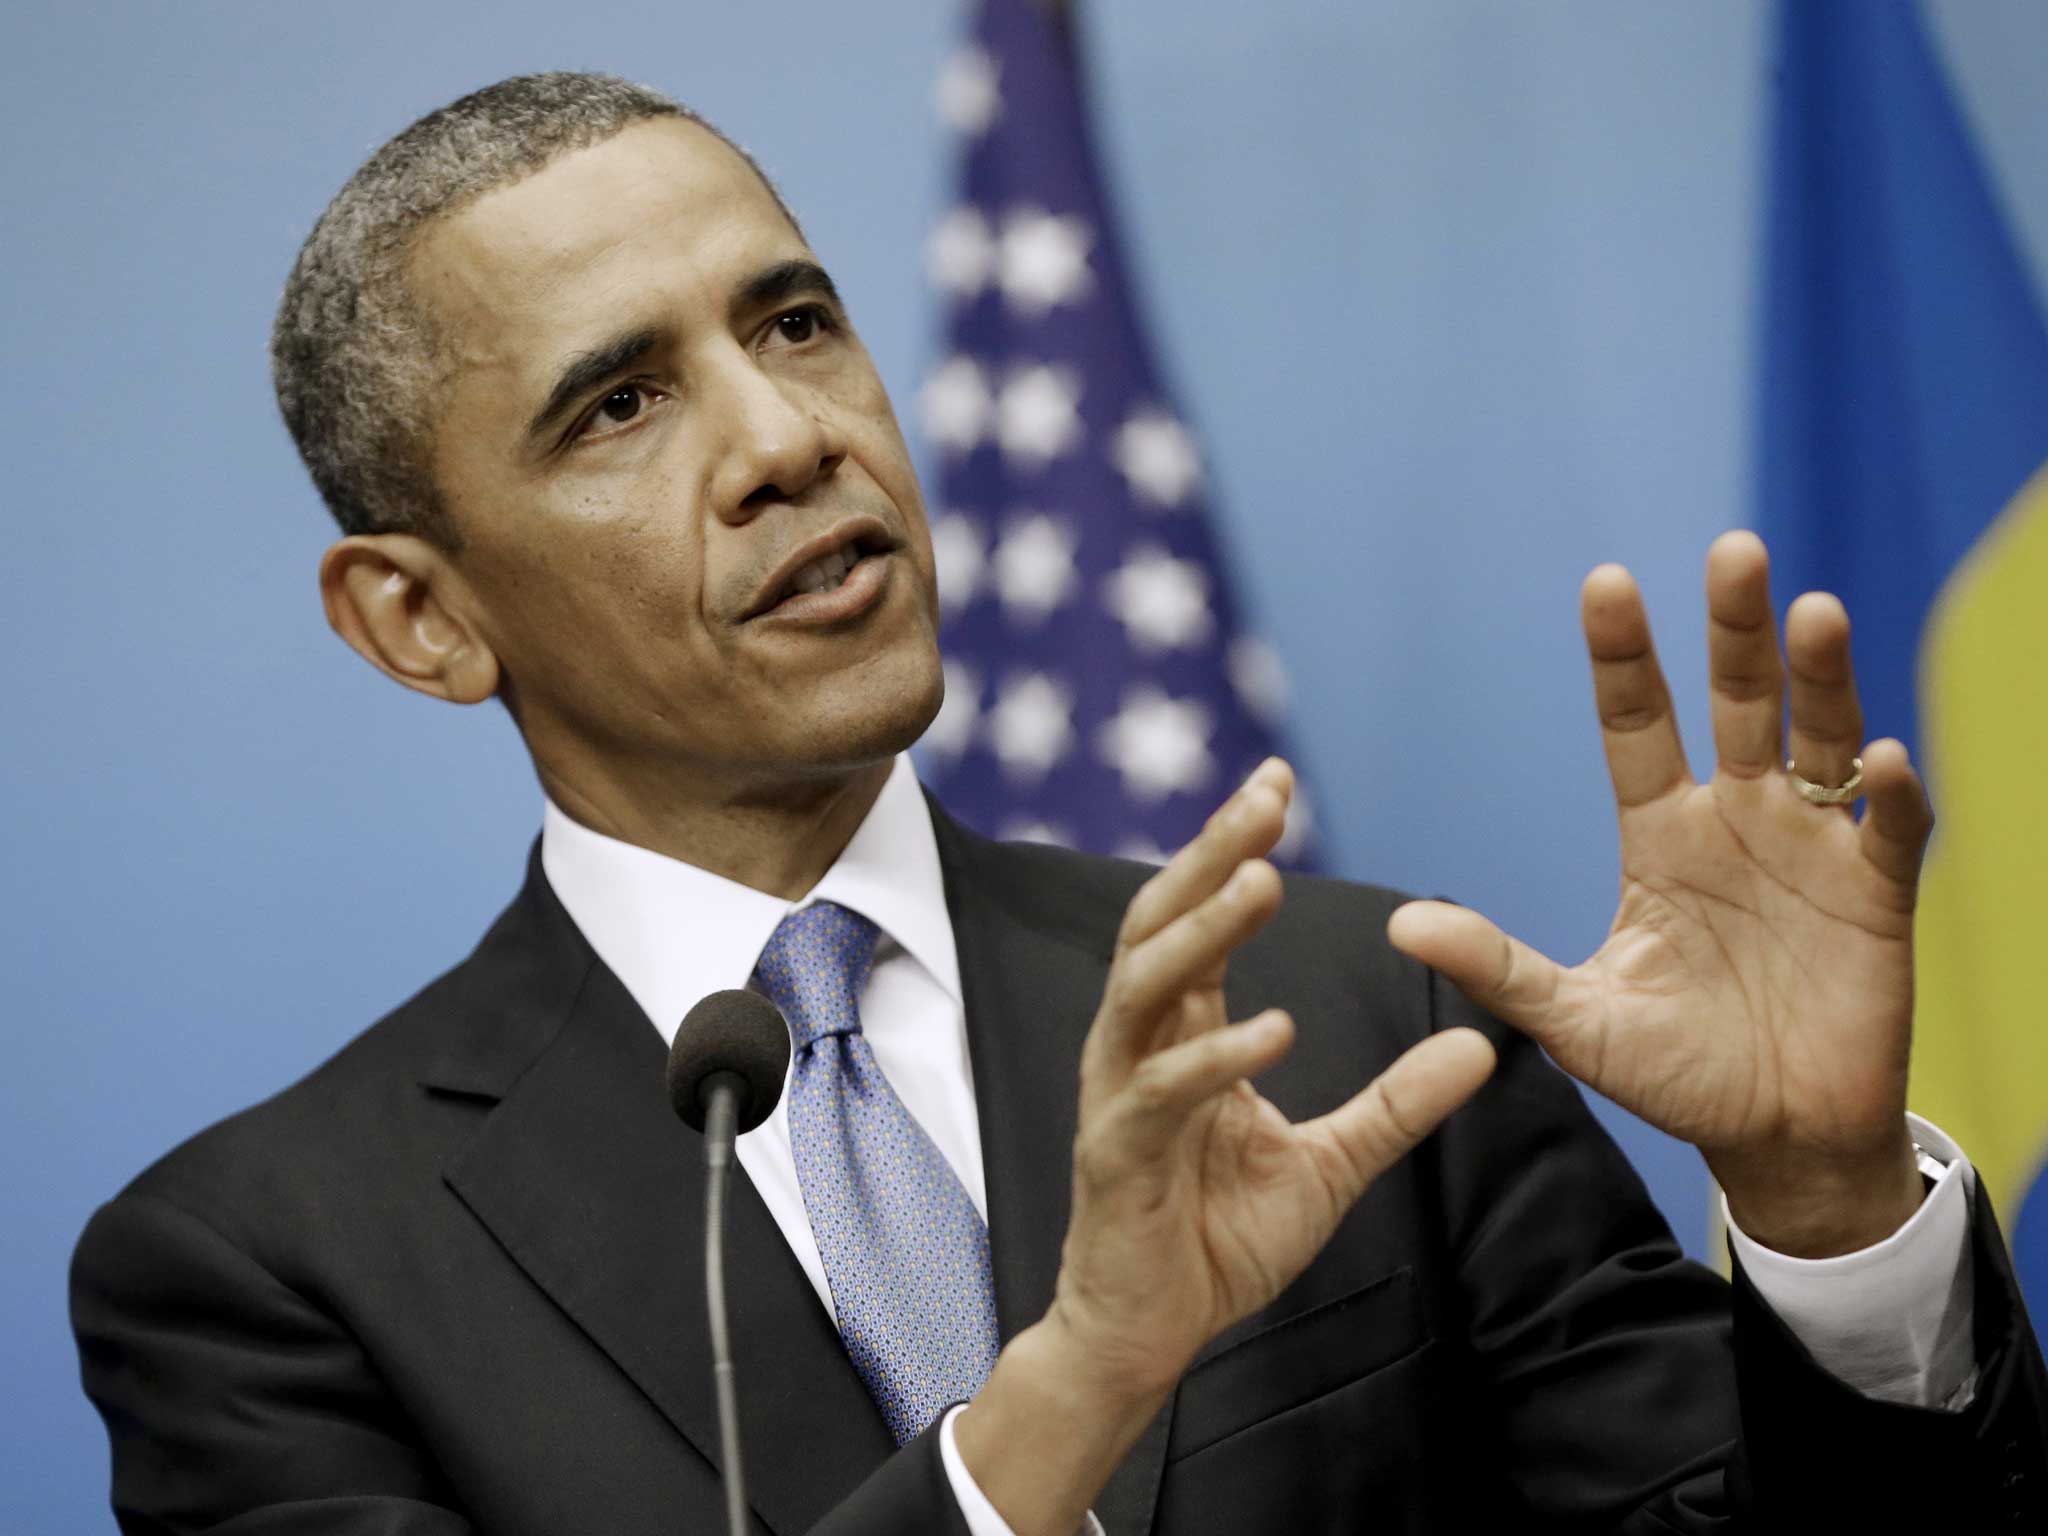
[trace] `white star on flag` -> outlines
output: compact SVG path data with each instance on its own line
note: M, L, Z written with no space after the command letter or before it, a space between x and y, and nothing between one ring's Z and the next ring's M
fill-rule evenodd
M1214 723L1210 709L1197 699L1174 699L1148 684L1128 689L1118 713L1103 723L1096 736L1098 752L1122 775L1126 792L1140 802L1154 801L1173 791L1197 792L1208 786L1216 771L1207 743Z
M979 136L993 123L1001 107L997 67L990 55L978 46L968 45L957 50L946 62L936 84L935 103L942 120L957 133Z
M995 433L1005 457L1038 469L1075 446L1083 433L1078 411L1080 387L1078 378L1068 369L1038 363L1017 369L1006 379L995 401Z
M946 614L958 614L972 601L986 561L984 538L977 521L966 513L948 512L934 522L931 535L941 609Z
M971 204L953 208L935 225L926 243L927 270L935 285L961 298L972 298L986 286L997 260L996 242L985 216Z
M1022 207L1007 215L1000 240L997 278L1009 306L1028 318L1038 318L1058 304L1079 302L1093 287L1087 257L1095 238L1089 224L1081 217L1054 215L1039 207Z
M1140 834L1123 840L1114 851L1116 857L1158 865L1166 863L1171 855L1153 840Z
M1178 507L1196 487L1201 477L1200 455L1190 433L1177 419L1154 408L1135 413L1116 431L1110 457L1128 482L1134 496L1152 506L1167 509Z
M1072 743L1072 696L1054 677L1037 672L1014 675L1003 682L997 702L986 718L985 727L988 743L1007 773L1014 777L1039 778L1066 754Z
M1140 650L1150 652L1196 648L1209 638L1214 626L1207 600L1209 580L1197 562L1178 559L1157 545L1141 545L1103 583L1104 604L1123 623Z
M1055 0L997 0L967 7L973 21L937 86L954 175L923 236L927 299L945 333L921 400L925 450L933 463L931 541L940 592L939 639L949 684L942 712L918 749L922 780L967 826L1156 862L1191 841L1232 778L1285 745L1276 719L1285 686L1269 648L1241 640L1233 577L1211 525L1212 476L1159 371L1117 255L1117 216L1093 159L1068 5ZM1321 832L1289 844L1295 867L1314 867Z
M1277 722L1285 711L1290 691L1289 680L1278 654L1271 645L1256 636L1243 635L1231 643L1226 654L1226 670L1233 686L1240 698L1254 715L1267 722Z
M1002 840L1034 843L1071 849L1074 845L1073 836L1064 828L1054 823L1028 818L1018 818L1004 824L996 834Z
M956 756L970 745L980 714L980 683L971 668L949 659L943 663L944 697L938 714L921 739L921 746L927 750L948 756Z
M923 386L920 397L925 432L935 443L952 452L962 454L971 451L987 432L994 407L984 372L974 359L958 354L936 369Z
M1079 542L1070 529L1060 521L1043 513L1024 516L1010 523L992 557L994 585L1006 611L1014 618L1038 622L1067 599L1076 583L1075 556Z

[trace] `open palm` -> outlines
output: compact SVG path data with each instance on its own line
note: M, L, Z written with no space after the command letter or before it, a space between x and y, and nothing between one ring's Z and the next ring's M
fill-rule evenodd
M1344 1105L1317 1120L1294 1125L1245 1081L1286 1053L1293 1023L1277 1009L1235 1025L1227 1021L1222 986L1229 954L1271 917L1280 899L1280 879L1263 857L1279 836L1293 778L1278 760L1263 766L1181 853L1142 888L1127 911L1105 995L1083 1055L1080 1118L1074 1163L1074 1204L1054 1308L1069 1331L1085 1339L1106 1375L1140 1394L1168 1388L1208 1339L1272 1300L1312 1259L1368 1184L1481 1085L1493 1065L1492 1047L1474 1030L1450 1030L1418 1045Z
M1474 914L1442 903L1414 903L1394 915L1394 943L1442 970L1478 1002L1535 1037L1567 1071L1663 1130L1698 1145L1725 1180L1811 1161L1850 1165L1897 1157L1902 1141L1912 1005L1912 918L1920 857L1932 819L1904 747L1886 740L1861 749L1866 815L1808 802L1785 769L1784 698L1790 692L1790 757L1802 778L1829 787L1851 779L1862 731L1843 610L1831 597L1802 597L1787 618L1788 667L1781 661L1761 541L1734 533L1717 542L1708 560L1709 650L1717 769L1708 784L1692 780L1638 590L1619 567L1601 567L1585 583L1583 616L1621 833L1623 892L1607 941L1581 965L1563 968Z

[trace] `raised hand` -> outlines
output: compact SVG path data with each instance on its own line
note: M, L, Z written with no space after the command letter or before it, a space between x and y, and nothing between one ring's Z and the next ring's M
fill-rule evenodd
M1365 1187L1477 1089L1493 1068L1493 1048L1474 1030L1450 1031L1417 1045L1341 1107L1318 1119L1293 1125L1246 1081L1278 1060L1292 1043L1293 1022L1278 1009L1232 1025L1224 1014L1223 985L1229 955L1271 917L1280 902L1280 878L1263 857L1279 838L1294 781L1286 764L1271 759L1211 818L1197 838L1139 890L1126 913L1103 1001L1083 1054L1072 1213L1053 1313L1129 1390L1149 1396L1166 1391L1210 1338L1272 1300L1318 1252Z
M1282 1058L1294 1038L1292 1020L1277 1010L1234 1025L1226 1017L1222 986L1230 955L1278 909L1281 879L1264 858L1279 838L1293 785L1290 768L1269 760L1209 820L1200 834L1136 893L1122 925L1104 996L1083 1053L1070 1221L1054 1301L1045 1319L1013 1340L956 1430L967 1469L1018 1536L1071 1532L1101 1483L1206 1341L1273 1299L1315 1256L1368 1185L1484 1083L1494 1064L1493 1047L1474 1029L1449 1030L1414 1047L1342 1107L1295 1126L1245 1081Z
M1888 1235L1916 1208L1921 1191L1904 1119L1912 1004L1912 920L1920 861L1932 816L1904 746L1888 739L1860 747L1862 721L1850 659L1847 615L1835 598L1810 593L1791 607L1781 661L1763 544L1752 533L1721 537L1708 557L1709 652L1717 770L1706 785L1691 777L1638 589L1624 569L1607 565L1586 578L1581 608L1621 833L1622 895L1607 941L1583 964L1565 969L1472 913L1440 902L1412 903L1393 914L1389 934L1399 948L1441 970L1480 1004L1535 1037L1564 1069L1661 1129L1698 1145L1725 1188L1738 1223L1768 1245L1807 1257L1850 1251ZM1847 783L1860 754L1866 813L1809 802L1787 771L1782 721L1789 676L1791 759L1800 778L1827 788Z

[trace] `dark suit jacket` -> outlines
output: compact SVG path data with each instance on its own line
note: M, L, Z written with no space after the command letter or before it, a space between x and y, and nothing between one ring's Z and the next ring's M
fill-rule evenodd
M73 1304L85 1381L112 1437L114 1504L127 1532L672 1536L723 1529L700 1259L701 1148L663 1101L661 1039L559 906L534 858L524 890L471 956L294 1088L179 1147L94 1216L75 1258ZM1941 1533L2048 1524L2048 1386L1987 1207L1974 1213L1982 1383L1974 1407L1955 1415L1876 1406L1827 1378L1750 1294L1685 1261L1618 1152L1543 1057L1384 943L1388 892L1296 879L1278 919L1232 966L1233 1013L1281 1003L1301 1024L1298 1048L1261 1086L1295 1118L1331 1108L1429 1030L1478 1021L1503 1048L1499 1074L1474 1103L1366 1194L1323 1253L1275 1304L1208 1348L1096 1505L1113 1536L1129 1533L1546 1530L1902 1529L1922 1502L1941 1511ZM999 1313L1006 1338L1049 1304L1066 1220L1078 1053L1099 997L1114 931L1142 867L976 838L939 815L939 842L959 951L985 1159ZM753 1511L768 1532L963 1532L930 1432L897 1453L814 1294L750 1185L738 1180L731 1215L734 1316Z

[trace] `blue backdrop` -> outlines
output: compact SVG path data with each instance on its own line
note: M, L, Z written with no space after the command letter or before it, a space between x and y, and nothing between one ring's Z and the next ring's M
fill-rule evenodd
M0 1531L105 1529L105 1444L78 1387L63 1311L64 1262L89 1209L173 1141L292 1079L464 951L515 885L539 796L501 713L435 707L376 678L324 630L312 578L329 529L274 414L263 353L273 301L298 242L327 197L370 148L422 111L486 80L539 67L600 67L640 77L691 100L762 156L839 278L906 417L935 327L918 256L946 174L928 101L958 18L931 0L846 4L438 7L365 0L340 8L209 3L50 6L0 22L0 188L8 366L0 380L6 511L0 637L10 661L0 774L9 828L0 938L13 1057L1 1080ZM1339 871L1460 896L1551 951L1577 959L1610 916L1616 851L1575 626L1577 579L1601 558L1629 561L1646 586L1697 755L1705 743L1698 564L1711 535L1748 517L1766 16L1759 0L1713 7L1265 1L1248 36L1243 5L1096 0L1085 27L1099 127L1156 343L1210 451L1224 538L1295 679L1294 727ZM2028 0L1950 0L1936 30L2039 278L2048 268L2048 154L2036 66L2048 53L2048 8ZM1684 1239L1705 1247L1705 1184L1691 1152L1619 1126Z

